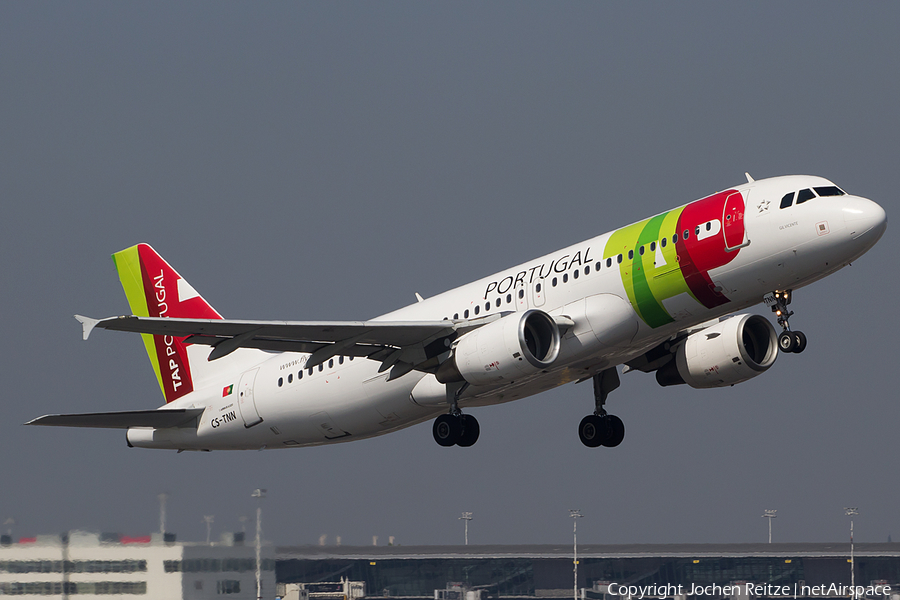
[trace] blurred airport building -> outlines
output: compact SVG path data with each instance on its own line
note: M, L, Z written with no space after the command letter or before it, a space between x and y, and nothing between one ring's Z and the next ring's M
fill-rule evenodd
M572 598L575 587L571 545L504 546L469 546L332 546L262 547L260 566L261 598L293 600L355 600L366 597L397 597L436 600L486 600L490 598ZM210 544L177 542L173 534L134 537L76 532L13 540L4 535L0 541L0 595L74 598L104 596L174 599L257 598L255 544L244 544L243 534L229 534ZM850 585L849 544L792 544L578 545L578 585L580 597L615 600L623 597L610 594L609 583L633 586L682 585L685 592L693 586L726 585L741 582L796 587ZM883 600L900 600L900 543L855 544L855 585L892 585L890 593L868 597ZM747 600L747 596L709 594L703 597ZM676 600L689 600L689 594L665 594ZM839 597L838 593L817 593L805 597Z
M160 599L256 598L256 554L254 545L244 546L242 534L229 534L214 545L177 543L173 534L132 537L71 531L61 535L50 535L19 539L15 543L6 535L0 542L0 596L35 596L60 598L105 597L138 597ZM275 598L275 565L272 547L263 547L260 561L262 589L266 598Z
M572 599L574 594L573 545L468 546L385 546L373 547L321 546L282 547L276 548L276 577L280 584L349 581L363 582L368 596L414 597L441 600L484 600L489 597L549 598ZM690 591L692 584L703 586L741 582L794 586L851 585L849 543L778 543L774 544L696 544L578 545L578 594L586 598L603 598L609 583L646 586L671 584ZM900 543L855 544L855 585L892 584L892 595L880 597L886 600L900 600ZM605 594L606 600L617 600L621 597Z

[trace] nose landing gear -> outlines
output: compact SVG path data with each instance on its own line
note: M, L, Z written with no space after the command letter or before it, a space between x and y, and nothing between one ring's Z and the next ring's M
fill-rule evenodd
M581 442L588 447L616 447L624 440L625 430L623 422L619 417L607 414L604 406L609 393L619 387L620 383L617 371L614 367L592 376L595 401L595 413L584 417L579 425L578 431Z
M789 353L799 353L806 349L807 343L807 338L805 334L799 331L791 331L789 323L789 319L794 313L787 308L791 301L792 290L787 290L781 291L777 290L767 295L764 298L765 303L770 306L772 311L776 314L778 324L784 329L778 338L779 347L782 352Z

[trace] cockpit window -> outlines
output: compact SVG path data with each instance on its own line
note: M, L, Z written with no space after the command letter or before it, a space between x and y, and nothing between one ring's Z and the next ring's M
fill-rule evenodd
M790 207L793 203L794 196L795 192L792 192L785 195L782 199L780 204L780 208L784 209Z
M798 205L816 197L812 190L807 188L799 191L797 195L797 200L796 202Z
M839 196L845 195L845 192L836 186L825 186L821 187L815 187L814 190L820 197Z

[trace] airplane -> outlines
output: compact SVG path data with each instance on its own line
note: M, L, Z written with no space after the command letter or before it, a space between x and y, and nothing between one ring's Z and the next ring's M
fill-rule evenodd
M347 322L244 321L225 319L184 279L147 244L139 244L112 255L133 315L96 319L79 316L85 341L95 328L140 333L167 404L157 409L41 416L27 424L125 429L128 447L205 451L303 447L370 438L433 419L433 437L440 446L471 447L481 435L477 419L463 409L510 402L574 381L593 380L594 408L578 425L579 440L587 447L615 447L625 439L623 420L605 411L608 395L620 385L618 370L653 373L661 386L685 384L698 389L731 386L765 373L781 353L801 353L807 345L807 335L790 327L792 292L840 270L872 248L886 230L886 213L876 202L847 193L828 179L810 176L785 176L756 180L746 173L747 182L447 291L367 321ZM763 302L773 310L780 332L760 314L733 314Z

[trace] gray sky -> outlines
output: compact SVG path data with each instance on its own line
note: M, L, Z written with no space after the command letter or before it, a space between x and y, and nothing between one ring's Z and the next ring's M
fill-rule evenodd
M763 509L776 508L775 541L844 541L849 529L841 507L857 505L856 539L876 542L899 536L896 369L896 225L854 266L795 294L793 325L811 339L805 354L784 356L764 375L728 390L660 389L651 375L627 374L608 406L625 421L628 436L617 450L584 448L575 427L592 409L591 384L571 385L522 401L473 411L482 425L481 439L473 449L439 448L427 424L373 440L313 449L207 454L127 449L122 432L21 427L20 423L45 413L153 408L163 401L139 337L102 331L83 343L74 313L102 317L129 312L109 254L138 242L150 242L227 318L303 320L366 319L495 271L742 182L745 169L758 178L786 174L818 174L895 212L900 93L897 3L379 3L7 2L0 4L0 222L4 418L0 424L0 521L13 516L17 537L80 528L138 535L158 528L157 493L169 491L169 527L183 539L206 539L202 515L215 515L214 534L240 528L238 517L252 513L251 489L266 486L266 537L280 544L316 543L322 533L356 545L392 535L402 544L462 543L461 511L472 511L471 543L557 543L571 539L570 507L583 510L579 531L585 543L666 542L759 542L767 538Z

